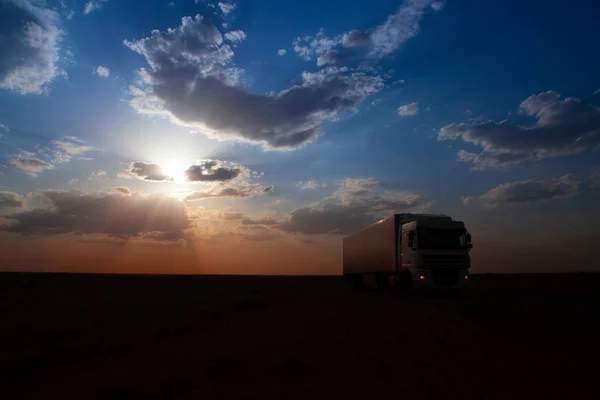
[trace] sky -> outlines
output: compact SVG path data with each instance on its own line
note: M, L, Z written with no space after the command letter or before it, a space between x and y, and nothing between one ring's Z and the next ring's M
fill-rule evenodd
M5 271L266 274L340 274L342 237L398 211L443 213L463 221L473 236L472 273L600 271L593 244L600 231L600 65L597 43L600 38L600 9L594 1L580 0L575 8L558 1L519 1L485 2L470 0L340 1L88 0L0 0L0 263Z

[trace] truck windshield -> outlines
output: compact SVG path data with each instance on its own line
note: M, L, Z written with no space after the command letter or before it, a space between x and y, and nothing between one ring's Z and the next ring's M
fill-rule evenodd
M463 229L437 229L420 227L418 230L418 247L421 249L464 249L466 245L465 238L466 231Z

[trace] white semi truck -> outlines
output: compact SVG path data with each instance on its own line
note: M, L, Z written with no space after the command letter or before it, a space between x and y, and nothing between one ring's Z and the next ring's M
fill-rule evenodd
M417 214L405 213L393 215L344 238L343 243L343 272L346 279L358 287L371 281L381 289L390 286L405 288L462 287L468 278L470 263L471 236L462 221L455 221L449 216L441 214Z

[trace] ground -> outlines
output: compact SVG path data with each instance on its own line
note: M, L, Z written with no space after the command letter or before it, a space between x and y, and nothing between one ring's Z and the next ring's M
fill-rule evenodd
M368 398L421 399L600 398L596 372L599 355L600 325L597 321L600 302L600 274L551 275L472 275L468 289L460 293L394 293L352 289L339 277L241 277L24 274L0 273L0 396L7 399L28 398L48 399L143 398L259 399Z

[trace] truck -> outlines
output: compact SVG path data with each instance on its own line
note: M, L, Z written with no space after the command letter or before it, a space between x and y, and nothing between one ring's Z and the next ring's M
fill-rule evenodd
M392 215L343 238L343 276L356 287L362 287L370 281L379 289L392 287L401 289L451 287L460 288L464 286L469 277L470 264L471 236L467 230L463 221L457 221L445 214L426 214L403 213Z

